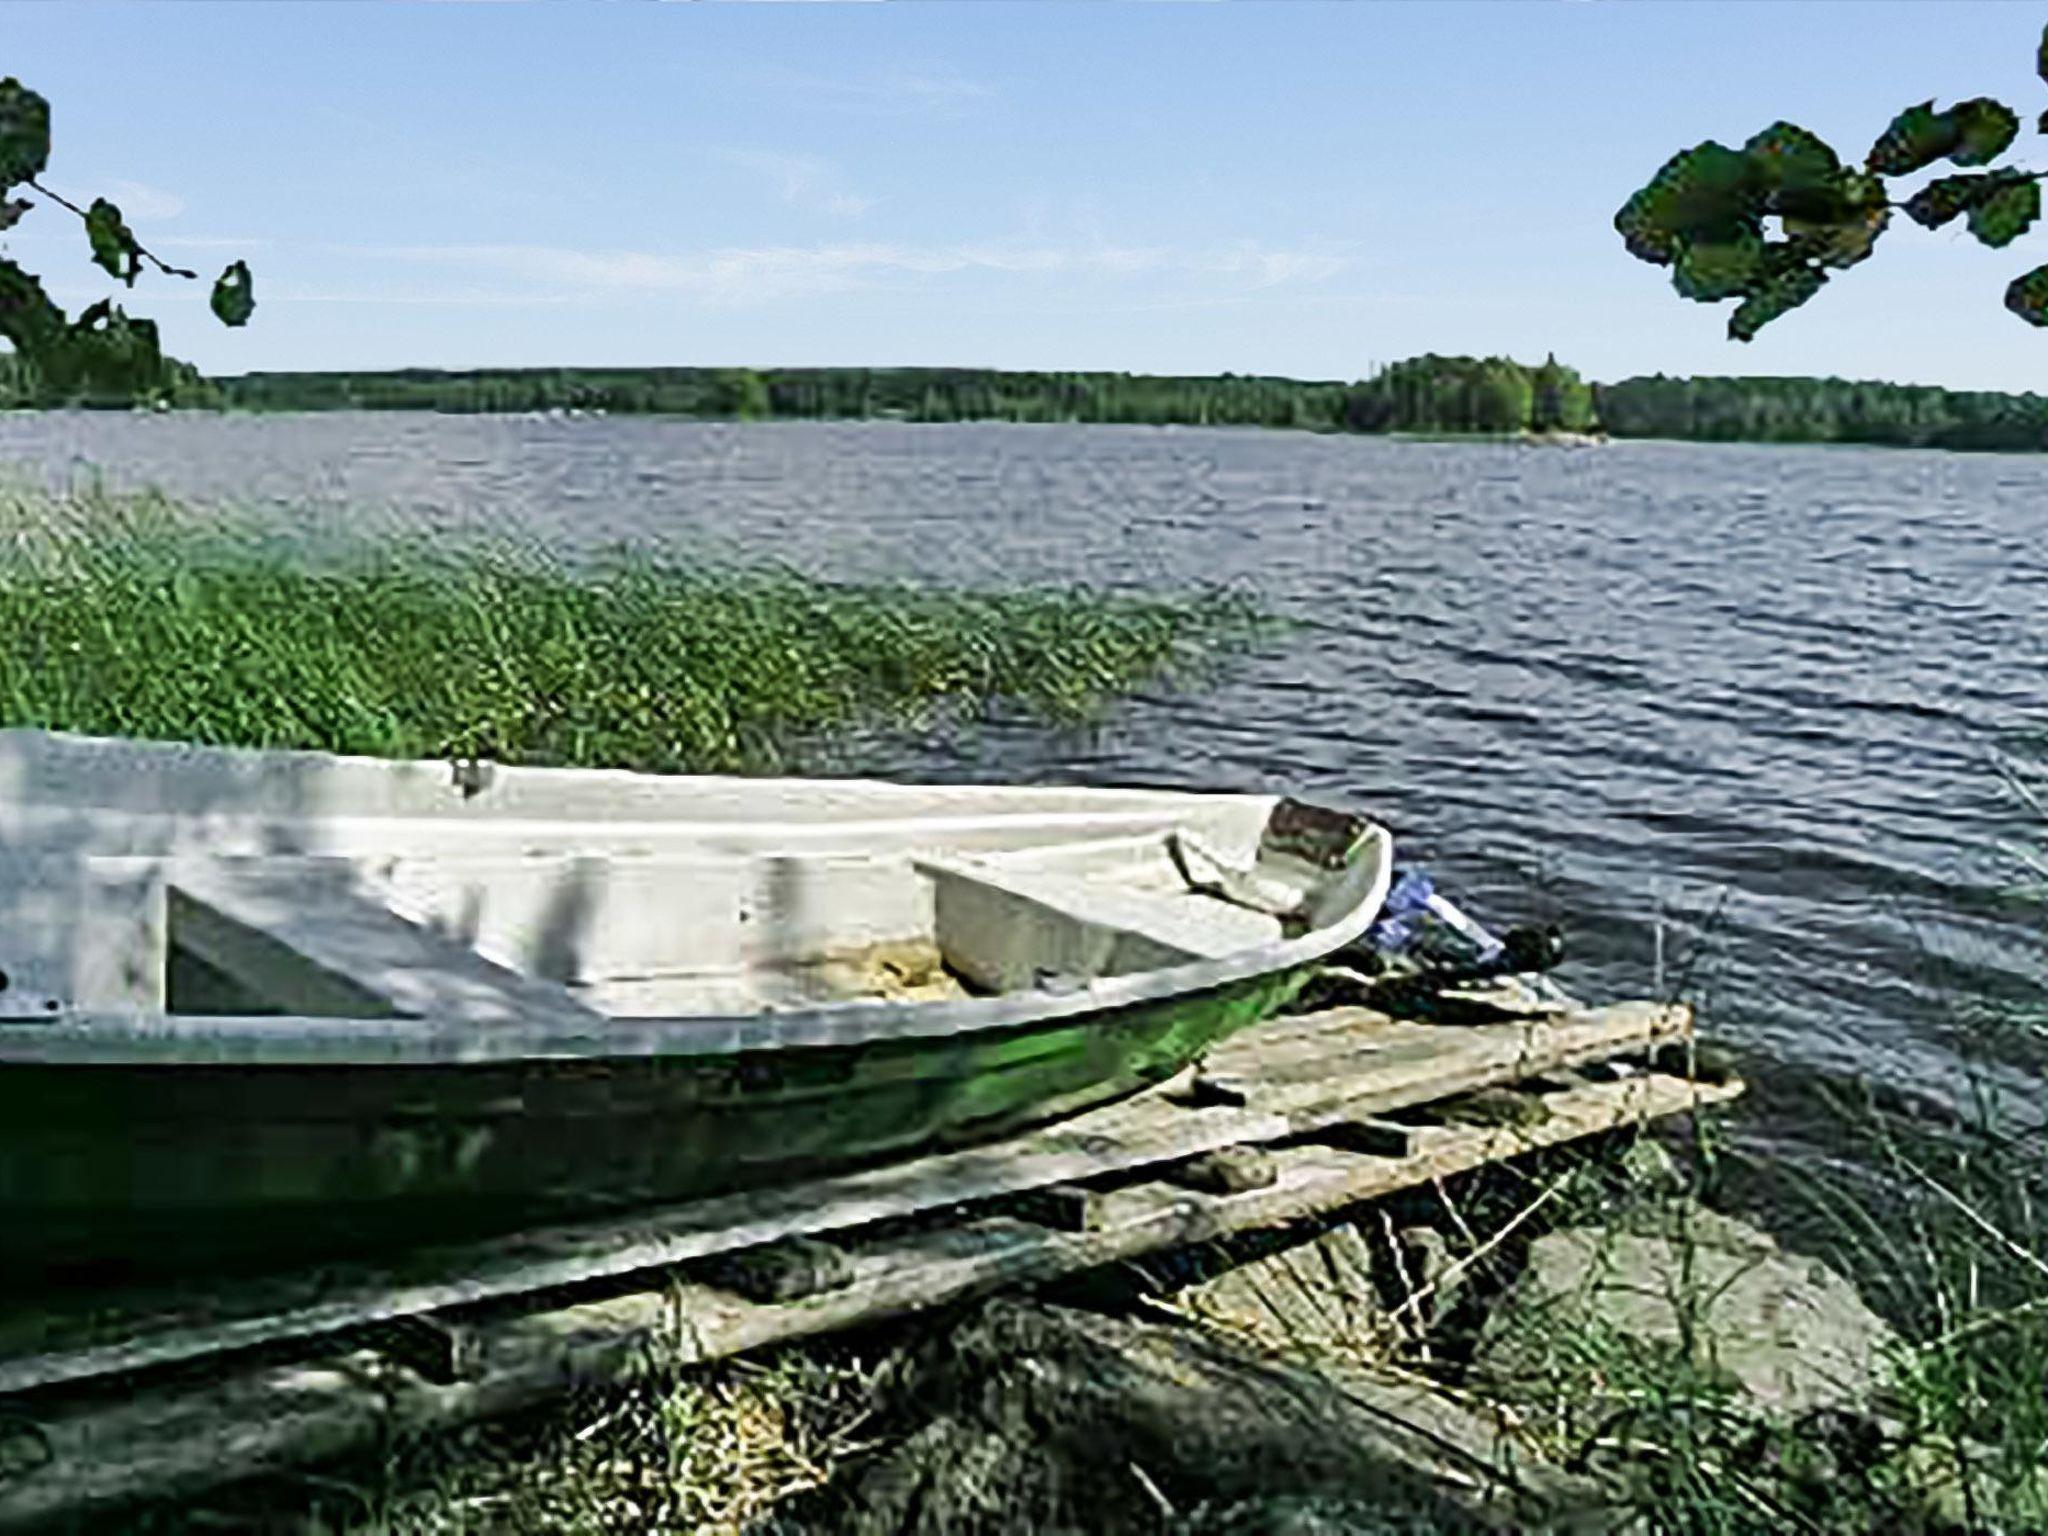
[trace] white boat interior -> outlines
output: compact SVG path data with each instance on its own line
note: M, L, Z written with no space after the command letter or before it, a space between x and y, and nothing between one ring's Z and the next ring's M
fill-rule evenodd
M1084 987L1097 980L1266 950L1333 923L1361 929L1386 888L1388 841L1348 863L1309 860L1272 835L1277 797L1112 789L905 785L873 781L694 777L253 751L0 730L0 1018L64 1012L458 1019L479 1025L569 1013L599 1021L755 1014L881 999L908 1002Z

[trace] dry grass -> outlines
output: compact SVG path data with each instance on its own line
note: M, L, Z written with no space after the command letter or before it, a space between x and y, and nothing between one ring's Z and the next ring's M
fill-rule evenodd
M865 1448L861 1435L871 1416L878 1367L842 1349L815 1346L690 1370L624 1387L594 1389L545 1411L411 1441L370 1462L251 1482L183 1510L153 1509L125 1528L152 1536L197 1536L201 1532L237 1532L273 1536L485 1536L489 1533L736 1532L755 1526L785 1499L823 1483L843 1461Z

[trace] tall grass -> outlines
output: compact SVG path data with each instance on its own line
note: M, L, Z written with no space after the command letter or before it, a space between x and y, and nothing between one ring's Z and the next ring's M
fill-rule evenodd
M1259 622L1249 602L1218 590L1159 600L1073 589L940 590L903 582L835 583L772 565L697 564L675 555L618 549L575 567L510 542L445 544L421 535L300 545L271 525L194 516L163 497L0 492L0 724L206 743L411 757L480 756L508 762L694 771L772 771L808 742L851 728L918 725L942 710L973 712L1011 701L1041 720L1079 721L1138 684L1186 679L1205 658L1252 633Z
M1974 1091L1958 1104L1850 1086L1821 1109L1827 1149L1788 1167L1731 1144L1712 1120L1696 1120L1677 1184L1645 1188L1623 1159L1567 1153L1569 1177L1545 1224L1664 1237L1677 1258L1661 1300L1674 1327L1670 1348L1610 1327L1599 1313L1568 1309L1524 1341L1541 1386L1515 1403L1534 1446L1574 1470L1598 1470L1643 1529L1707 1536L1768 1532L1958 1531L2013 1534L2048 1530L2048 1086L2003 1073L1992 1087L1993 1058L1975 1069ZM1712 1266L1702 1265L1702 1206L1731 1206L1854 1282L1866 1301L1898 1331L1871 1393L1836 1404L1779 1413L1748 1398L1719 1366L1720 1340L1732 1340ZM1470 1299L1475 1324L1493 1305L1492 1290ZM1472 1214L1481 1231L1500 1225L1499 1209ZM1514 1170L1504 1169L1495 1193L1513 1193ZM1969 998L1962 1014L1999 1014ZM2038 1007L2018 1025L2038 1027Z
M1803 1188L1807 1211L1785 1213L1801 1231L1799 1250L1854 1278L1867 1300L1899 1330L1874 1392L1864 1400L1788 1413L1767 1411L1735 1390L1717 1364L1719 1291L1691 1263L1699 1239L1687 1200L1650 1200L1616 1187L1564 1215L1667 1236L1683 1260L1665 1298L1680 1342L1662 1349L1579 1316L1531 1346L1546 1360L1553 1413L1540 1423L1539 1447L1573 1467L1602 1470L1649 1529L1701 1536L1759 1532L1969 1531L2018 1533L2048 1530L2048 1228L2042 1221L2039 1135L1997 1138L1980 1126L1934 1128L1867 1105L1846 1127L1840 1167L1805 1171L1780 1188ZM1604 1171L1589 1169L1585 1192L1599 1188Z

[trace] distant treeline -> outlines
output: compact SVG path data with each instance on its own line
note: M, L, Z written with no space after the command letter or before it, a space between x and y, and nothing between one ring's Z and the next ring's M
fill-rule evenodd
M1591 384L1552 357L1532 366L1508 359L1430 355L1390 364L1362 382L1310 381L1254 376L1160 376L1091 372L1014 372L980 369L813 369L661 368L259 373L209 380L183 369L166 404L258 410L410 409L468 413L584 411L722 418L886 418L928 422L970 420L1250 426L1357 432L1503 433L1602 429L1614 436L1730 441L1877 443L1948 448L2037 451L2048 448L2048 398L1825 378L1640 376L1609 385ZM0 353L0 406L123 404L117 401L45 399L9 356Z
M1365 382L1311 381L1238 375L1166 376L1071 372L1013 372L977 369L540 369L361 373L259 373L215 381L229 406L256 410L423 409L458 412L602 411L738 418L892 418L919 421L986 420L1261 426L1333 431L1510 431L1533 426L1581 427L1591 422L1591 390L1575 373L1552 360L1533 368L1499 358L1430 357L1394 364Z
M112 358L112 366L86 373L64 390L53 389L45 378L30 364L12 352L0 351L0 409L80 407L105 409L168 408L219 408L228 404L227 394L218 383L201 375L191 364L161 356L137 368L124 367L120 358Z
M1867 443L1969 450L2039 451L2048 447L2048 399L2030 392L2019 395L1812 377L1735 377L1667 378L1658 374L1595 387L1596 410L1603 427L1614 436L1730 441Z
M923 421L990 419L1032 422L1080 421L1332 428L1341 426L1350 385L1243 376L1180 377L1093 373L1011 372L977 369L779 369L623 368L613 369L483 370L457 373L411 370L382 373L263 373L219 380L230 406L263 410L424 409L459 412L575 410L759 419L784 417L893 418Z

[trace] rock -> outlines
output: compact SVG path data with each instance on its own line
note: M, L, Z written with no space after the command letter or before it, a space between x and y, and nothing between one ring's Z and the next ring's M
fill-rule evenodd
M1237 1146L1218 1149L1200 1155L1166 1172L1168 1179L1182 1187L1217 1195L1233 1194L1270 1186L1277 1181L1278 1165L1270 1151L1258 1146Z
M1398 1333L1380 1304L1373 1276L1373 1259L1365 1236L1350 1224L1326 1230L1300 1245L1248 1261L1178 1293L1175 1301L1198 1317L1252 1335L1271 1346L1337 1350L1354 1355L1383 1356Z
M1551 1110L1537 1095L1507 1087L1495 1086L1466 1094L1440 1105L1439 1109L1445 1119L1458 1123L1497 1127L1528 1128L1548 1121Z
M699 1278L757 1302L789 1301L846 1286L854 1275L850 1256L827 1241L806 1237L791 1237L724 1255L701 1266Z
M1473 1364L1480 1377L1508 1397L1555 1400L1602 1392L1600 1355L1624 1347L1640 1360L1645 1346L1679 1352L1689 1322L1693 1363L1747 1398L1754 1410L1789 1418L1818 1408L1864 1409L1881 1388L1885 1355L1895 1342L1894 1332L1866 1306L1850 1283L1818 1262L1784 1253L1771 1237L1745 1224L1695 1207L1681 1207L1685 1217L1662 1232L1583 1226L1550 1233L1531 1244L1525 1270L1488 1319Z
M804 1526L866 1536L978 1536L1014 1532L1183 1531L1201 1511L1223 1510L1239 1523L1211 1529L1311 1536L1350 1530L1613 1530L1598 1487L1511 1450L1493 1422L1413 1380L1357 1369L1311 1368L1275 1361L1249 1346L1197 1327L1156 1325L998 1297L938 1339L901 1370L889 1416L908 1437L854 1478L826 1492ZM1379 1525L1346 1525L1334 1508L1376 1512Z

